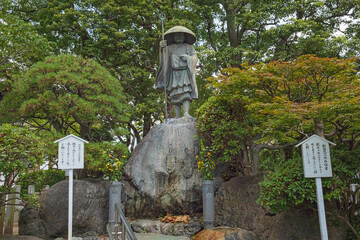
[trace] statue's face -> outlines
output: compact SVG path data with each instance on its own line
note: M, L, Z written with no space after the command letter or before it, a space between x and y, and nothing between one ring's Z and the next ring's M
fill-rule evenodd
M174 39L175 43L183 43L185 39L185 34L181 32L176 32L174 35Z

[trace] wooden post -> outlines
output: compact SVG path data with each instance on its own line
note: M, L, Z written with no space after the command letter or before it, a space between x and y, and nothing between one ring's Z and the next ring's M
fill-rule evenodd
M35 194L35 185L28 185L28 195L32 195Z
M0 235L3 235L4 233L4 226L5 216L5 212L6 204L5 206L6 200L6 194L3 194L2 196L2 200L0 220Z
M21 209L20 204L20 197L21 187L20 185L16 185L14 186L15 190L15 205L14 222L13 235L18 235L19 233L19 214Z
M8 194L8 199L7 199L9 203L6 208L5 225L5 229L4 233L12 235L13 231L14 216L15 208L15 197L16 197L15 193L10 193L12 194Z

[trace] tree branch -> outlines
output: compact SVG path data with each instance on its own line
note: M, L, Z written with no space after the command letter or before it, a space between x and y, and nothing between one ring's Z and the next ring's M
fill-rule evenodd
M207 24L207 31L209 39L209 40L211 47L215 50L213 51L217 51L217 49L213 41L212 35L211 32L211 19L209 15L205 12L204 15L205 20L206 18Z

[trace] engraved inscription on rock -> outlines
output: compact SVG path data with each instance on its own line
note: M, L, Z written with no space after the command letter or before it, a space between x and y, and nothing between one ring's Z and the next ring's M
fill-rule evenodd
M169 144L169 151L168 149L169 154L166 157L166 169L169 174L173 173L175 171L175 167L176 157L173 156L172 148L172 144Z
M183 176L187 179L189 179L193 174L193 169L195 164L194 158L191 158L188 148L185 148L185 152L186 156L184 160L183 161L182 172L183 170Z

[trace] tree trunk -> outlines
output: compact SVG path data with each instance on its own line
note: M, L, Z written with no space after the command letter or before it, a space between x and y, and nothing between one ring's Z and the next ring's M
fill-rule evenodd
M283 158L284 162L288 160L289 159L293 158L293 147L291 146L292 147L287 147L283 148Z
M222 1L222 5L226 13L226 20L228 35L229 42L231 47L236 48L241 44L242 37L246 30L243 26L239 32L239 26L236 22L236 18L237 10L233 7L231 3L230 4L226 1ZM233 56L233 60L235 60L237 64L231 64L235 67L242 63L242 53L238 53L240 54Z
M91 140L89 139L90 137L90 128L91 124L81 124L80 127L80 137L86 140Z
M55 119L51 121L52 126L55 128L56 132L63 134L64 133L63 130L64 130L62 125L58 119Z
M251 164L251 175L256 175L259 173L260 163L260 151L264 148L263 145L260 145L254 142L259 139L260 139L260 135L257 135L251 139L249 139L249 145Z
M250 175L251 173L251 164L249 158L249 152L247 148L247 146L245 146L245 150L242 151L243 156L244 172L246 175Z
M144 138L149 131L150 131L151 127L152 120L151 119L151 114L147 113L145 113L144 116L143 131L143 136Z
M314 120L315 128L314 133L319 136L325 138L324 133L324 125L322 120Z

